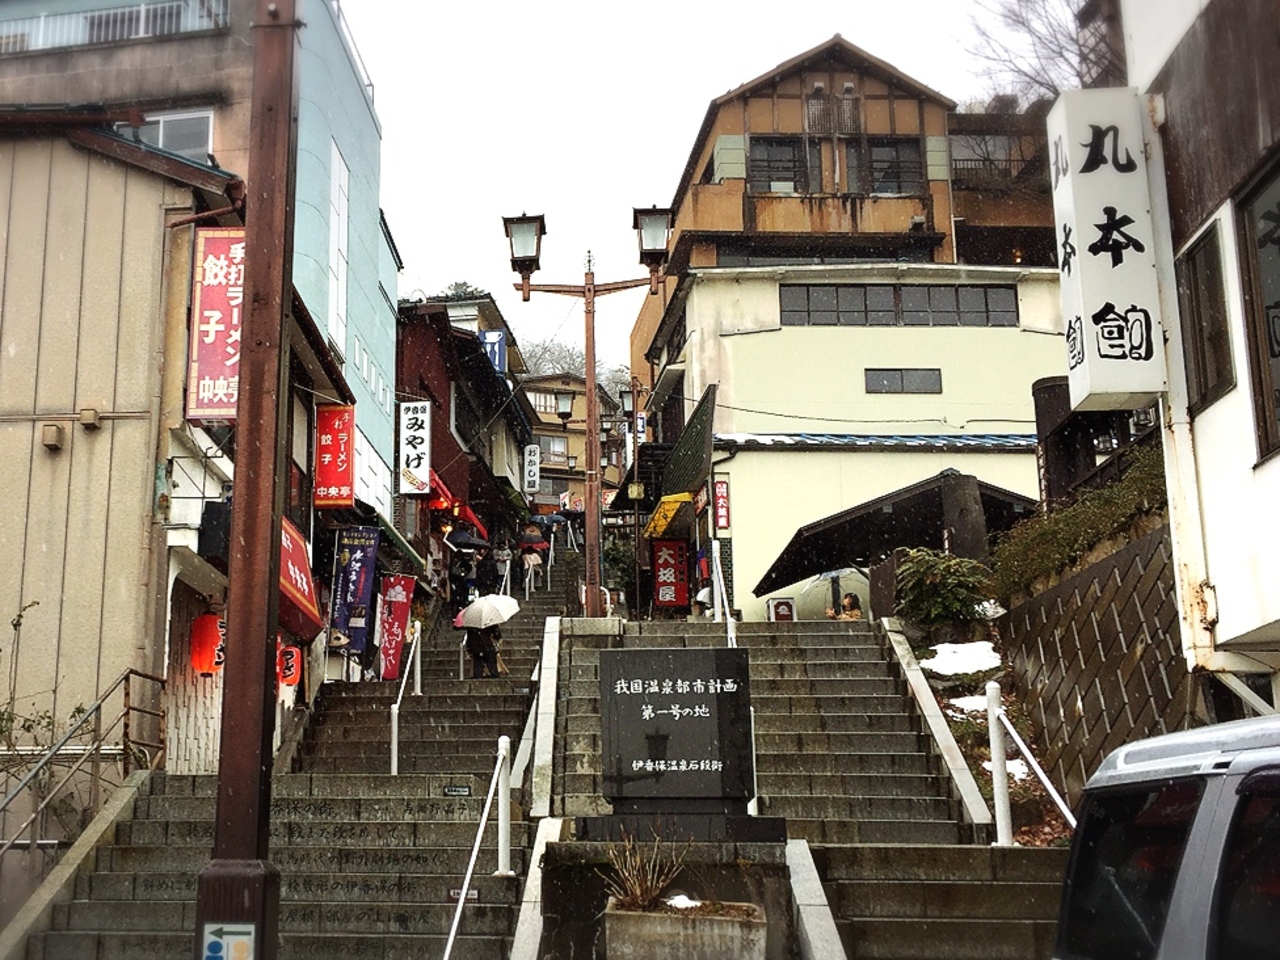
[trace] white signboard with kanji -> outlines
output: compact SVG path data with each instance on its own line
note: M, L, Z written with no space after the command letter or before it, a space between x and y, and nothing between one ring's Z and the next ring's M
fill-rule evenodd
M398 483L397 492L401 495L427 496L430 490L431 450L431 404L427 400L399 403L399 415L400 425L398 459Z
M1106 88L1063 92L1047 118L1061 299L1068 355L1068 378L1072 408L1079 410L1127 410L1145 406L1167 389L1152 217L1144 147L1142 101L1135 88Z
M540 460L541 456L539 444L528 444L524 449L523 470L523 480L522 491L527 494L535 494L539 491L541 482L540 473Z

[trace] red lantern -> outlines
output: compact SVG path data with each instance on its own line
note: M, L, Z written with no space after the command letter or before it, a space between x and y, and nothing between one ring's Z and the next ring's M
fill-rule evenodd
M302 651L295 645L283 645L278 642L277 651L277 678L279 687L296 686L300 679L302 658Z
M225 621L215 613L205 613L197 616L192 624L190 633L191 665L202 676L210 677L222 668L225 658Z

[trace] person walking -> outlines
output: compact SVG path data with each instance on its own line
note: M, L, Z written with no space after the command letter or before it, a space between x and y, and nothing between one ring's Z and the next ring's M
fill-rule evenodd
M467 628L465 643L465 648L472 661L472 679L495 678L499 677L498 662L498 643L501 637L500 629L496 626L477 628Z
M478 595L483 596L492 594L497 591L501 578L498 564L487 549L479 548L476 552L475 575L475 583Z
M846 593L842 599L841 608L838 612L831 607L826 610L827 618L835 620L860 620L864 618L859 598L853 593Z

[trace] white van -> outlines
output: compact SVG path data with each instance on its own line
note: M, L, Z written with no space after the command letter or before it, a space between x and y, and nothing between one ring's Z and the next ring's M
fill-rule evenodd
M1209 726L1136 742L1113 751L1087 783L1064 885L1055 960L1277 960L1280 956L1280 715Z

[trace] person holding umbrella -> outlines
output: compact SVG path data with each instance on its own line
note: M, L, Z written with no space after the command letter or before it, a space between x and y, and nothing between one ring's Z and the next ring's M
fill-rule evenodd
M481 597L460 611L454 619L454 626L467 629L465 648L472 661L474 679L499 676L504 672L501 668L498 647L501 639L500 624L510 619L519 609L519 604L514 598L501 594L490 594Z
M501 639L500 628L496 625L483 628L467 628L465 644L466 650L472 661L472 679L495 678L499 676L498 659L498 644Z

